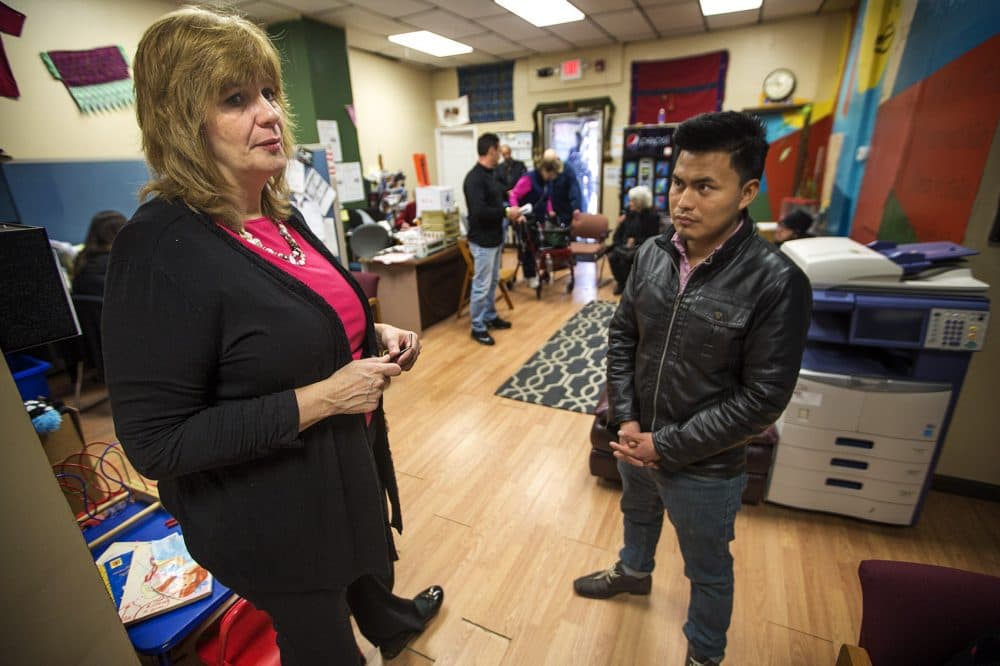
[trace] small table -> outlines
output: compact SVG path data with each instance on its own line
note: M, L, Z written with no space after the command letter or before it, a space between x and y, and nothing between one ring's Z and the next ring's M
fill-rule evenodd
M213 577L212 592L208 597L135 624L127 628L128 636L138 653L155 657L160 664L168 665L172 663L169 655L171 651L234 595L229 588ZM180 533L180 526L167 527L166 522L172 518L163 508L159 508L143 519L118 534L112 539L96 547L91 552L95 560L113 543L119 541L151 541L165 537L172 533ZM84 540L91 542L113 529L146 508L149 504L134 501L117 514L98 525L83 530Z
M421 333L423 329L454 314L457 310L459 297L466 271L465 262L456 246L452 245L426 257L389 264L368 260L362 262L364 270L378 275L380 279L378 290L379 309L384 322L401 328Z

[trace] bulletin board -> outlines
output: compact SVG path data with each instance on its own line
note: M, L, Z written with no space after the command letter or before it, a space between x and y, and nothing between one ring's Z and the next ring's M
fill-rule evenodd
M525 162L529 169L532 168L533 156L532 157L533 141L531 131L514 131L510 132L497 132L501 145L505 144L510 146L513 159Z

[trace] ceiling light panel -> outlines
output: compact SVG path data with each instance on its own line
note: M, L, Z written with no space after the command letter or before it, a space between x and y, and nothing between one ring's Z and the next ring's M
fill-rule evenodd
M473 52L472 47L431 32L425 30L388 36L389 41L403 46L439 57L445 57Z
M566 0L493 0L499 5L537 27L542 27L583 20L584 14Z
M715 15L719 15L752 10L759 10L762 4L762 0L700 0L702 12L706 17Z

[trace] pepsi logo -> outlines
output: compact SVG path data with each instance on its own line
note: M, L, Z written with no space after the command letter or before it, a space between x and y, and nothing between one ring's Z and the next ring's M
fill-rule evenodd
M640 138L638 134L629 134L626 139L626 145L630 147L634 147L634 146L638 145Z

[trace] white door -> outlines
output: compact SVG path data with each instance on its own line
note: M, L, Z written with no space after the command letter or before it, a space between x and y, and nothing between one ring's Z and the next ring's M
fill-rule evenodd
M463 215L467 215L468 211L464 197L463 184L465 177L475 164L477 160L476 142L478 137L476 127L461 127L459 128L436 129L438 180L436 184L453 188L455 200Z

